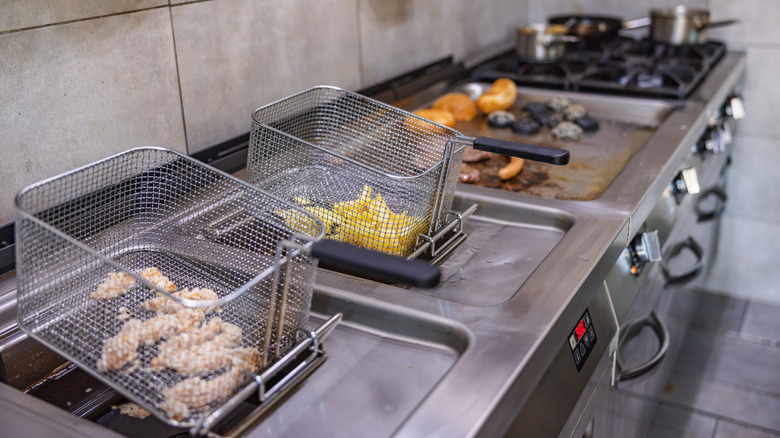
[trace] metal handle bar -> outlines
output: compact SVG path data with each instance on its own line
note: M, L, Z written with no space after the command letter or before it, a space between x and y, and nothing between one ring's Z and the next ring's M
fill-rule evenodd
M667 280L667 284L676 283L689 280L695 277L703 269L703 263L704 253L702 247L690 236L684 240L668 248L663 257L662 265L662 270ZM691 266L676 273L672 273L668 265L669 261L679 254L685 248L691 250L696 257L696 262Z
M638 377L646 373L658 364L665 355L669 346L669 332L665 325L655 312L651 312L647 317L630 323L626 329L622 330L623 334L618 345L618 352L616 355L617 365L619 369L617 376L617 381L624 381ZM658 350L646 363L630 369L625 369L619 354L621 346L626 342L638 335L645 326L650 327L658 338L660 346Z

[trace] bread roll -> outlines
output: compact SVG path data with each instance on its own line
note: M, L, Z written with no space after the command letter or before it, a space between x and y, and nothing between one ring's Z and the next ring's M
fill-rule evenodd
M467 95L463 93L448 93L438 98L433 104L433 108L449 111L455 117L456 121L469 121L476 117L477 113L477 107L473 100Z
M413 114L417 115L424 118L448 127L452 128L455 126L456 120L455 116L451 112L441 109L429 108L427 109L422 109L414 111Z
M488 114L494 111L501 110L508 110L513 106L517 98L517 88L514 82L510 79L504 78L500 78L493 83L491 87L482 94L477 100L476 105L483 114Z

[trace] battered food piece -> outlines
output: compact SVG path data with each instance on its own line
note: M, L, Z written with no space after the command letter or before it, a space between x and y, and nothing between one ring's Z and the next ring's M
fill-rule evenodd
M233 324L223 323L216 317L198 329L189 331L165 341L160 345L158 356L152 360L152 369L157 370L165 368L170 368L183 375L189 376L210 373L236 365L242 362L253 363L258 363L262 358L260 351L252 347L239 348L241 341L241 329ZM218 333L223 327L227 329L222 333Z
M126 321L118 334L109 338L104 342L101 359L96 363L99 371L109 371L122 369L128 363L137 357L137 349L143 345L152 345L161 339L180 334L196 326L206 318L204 312L198 309L185 309L173 314L167 314L159 315L144 321L132 318Z
M553 96L545 100L545 105L551 110L557 112L562 112L567 106L571 105L571 101L567 98L562 96Z
M524 135L531 135L537 133L541 129L541 125L536 121L532 119L528 118L520 118L516 123L512 125L512 131L519 134Z
M563 115L565 120L570 121L575 121L584 117L587 116L587 110L585 106L580 104L573 104L566 107L563 111Z
M131 287L135 285L135 279L130 275L124 272L110 272L103 282L99 284L96 290L89 295L90 298L94 300L105 300L112 299L125 294Z
M491 112L487 117L488 123L491 126L501 128L509 127L518 120L511 112L501 110Z
M217 377L207 380L200 377L193 377L186 379L163 391L164 401L160 406L170 417L180 421L189 418L193 412L202 409L210 403L227 398L243 380L243 371L257 372L258 364L243 364L243 366L233 367Z
M219 298L213 290L205 288L194 288L192 289L186 288L172 294L173 296L192 300L212 302L216 304L206 307L201 307L207 315L212 313L221 311L216 303ZM159 314L172 314L187 307L164 295L161 295L141 303L140 306L145 310L150 311L154 311Z
M154 285L160 288L169 292L173 292L177 289L174 283L162 274L158 268L154 267L150 267L140 271L140 275L145 279Z
M466 146L464 150L462 161L466 163L472 163L486 160L491 158L492 154L489 152L477 150L470 146Z
M577 140L581 139L583 133L583 129L579 126L574 123L565 121L557 125L551 132L554 137L564 140Z
M475 118L477 114L477 107L474 101L467 95L463 93L448 93L438 98L433 104L434 109L446 110L454 116L456 121L469 121Z
M575 121L575 123L581 127L585 132L593 132L597 131L600 127L599 122L595 119L589 116L585 116Z

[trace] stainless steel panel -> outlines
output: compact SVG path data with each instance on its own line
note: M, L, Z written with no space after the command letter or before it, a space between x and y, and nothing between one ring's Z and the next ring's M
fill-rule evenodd
M595 390L595 385L606 371L610 362L608 358L609 345L616 332L617 328L606 289L603 285L596 293L593 300L587 307L599 340L579 373L572 358L572 351L566 339L562 339L560 348L522 409L503 436L510 437L568 436L574 431L567 431L563 428L568 424L575 430L580 419L581 410L575 409L578 404L586 403ZM576 413L576 420L568 421L572 412ZM572 329L578 320L574 320L571 323Z

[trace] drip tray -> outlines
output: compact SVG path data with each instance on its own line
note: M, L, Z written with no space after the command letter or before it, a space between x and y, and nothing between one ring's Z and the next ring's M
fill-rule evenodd
M475 202L478 206L476 212L465 221L463 227L468 236L441 264L442 281L438 287L433 289L412 288L417 293L434 296L440 299L478 307L498 305L510 299L560 241L574 223L574 217L561 210L514 202L488 195L482 196L474 189L469 193L457 192L452 209L459 212Z

